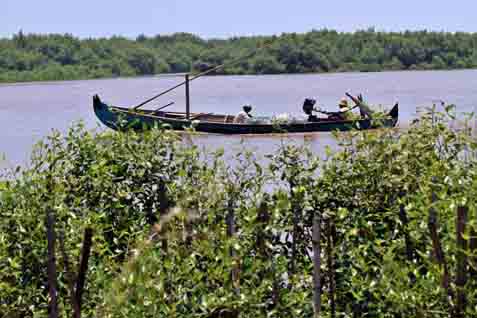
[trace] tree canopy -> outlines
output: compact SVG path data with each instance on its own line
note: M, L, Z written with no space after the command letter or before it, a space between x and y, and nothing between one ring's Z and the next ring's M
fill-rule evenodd
M215 74L263 74L353 71L365 71L429 69L457 69L477 67L477 33L452 33L421 31L409 32L379 32L371 29L349 33L343 33L327 29L317 30L302 34L292 33L284 33L278 36L235 37L227 39L204 39L189 33L178 33L171 35L158 35L151 37L140 35L135 39L114 36L110 38L88 39L80 39L68 34L51 34L47 35L33 34L25 34L21 31L10 39L0 39L0 82L79 79L109 77L145 75L199 71L244 57L252 56L220 70Z

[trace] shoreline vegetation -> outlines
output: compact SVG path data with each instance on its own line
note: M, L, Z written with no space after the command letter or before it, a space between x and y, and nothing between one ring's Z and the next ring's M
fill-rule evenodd
M158 128L142 133L131 131L122 133L89 131L77 123L65 135L55 132L35 147L30 168L13 171L11 179L0 185L0 313L2 317L207 317L477 317L477 144L470 129L454 130L448 124L455 117L454 108L449 105L444 113L427 112L404 133L389 129L335 135L340 146L336 151L327 150L325 159L312 153L308 147L286 142L264 162L245 149L235 155L231 164L222 151L206 152L184 141L175 133Z
M331 30L316 30L302 34L286 33L276 36L235 37L227 39L203 39L192 34L180 33L148 37L140 34L135 40L117 36L109 38L81 39L69 34L24 34L21 30L10 39L0 39L0 83L91 79L124 77L191 72L200 72L215 66L228 63L256 51L250 58L225 67L213 74L221 75L295 74L306 73L365 72L403 70L448 70L477 68L477 33L452 33L423 31L389 32L378 32L371 28L351 33L343 33ZM258 50L265 42L267 47Z

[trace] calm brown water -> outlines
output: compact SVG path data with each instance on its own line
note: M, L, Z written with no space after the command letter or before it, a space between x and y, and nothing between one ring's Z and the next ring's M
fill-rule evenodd
M371 104L390 105L399 100L400 105L400 126L406 126L410 119L416 116L416 107L427 106L440 99L457 105L459 111L473 111L477 103L477 70L458 71L398 72L368 73L348 73L304 75L250 76L227 76L205 77L191 83L191 99L192 111L236 114L244 103L252 103L255 114L268 115L286 112L300 114L302 103L305 97L314 97L323 108L334 110L340 98L347 92L355 94L361 92ZM182 81L182 77L167 76L135 78L4 85L0 85L0 154L4 154L8 160L0 163L0 167L9 167L19 164L27 164L32 145L50 132L52 128L64 131L75 121L82 119L90 129L99 125L92 108L92 95L99 94L104 101L120 106L134 105L159 92ZM282 137L273 136L247 137L211 135L194 137L192 141L206 148L224 147L228 149L238 149L244 145L255 150L259 153L270 153L280 144ZM317 133L310 136L294 135L283 137L300 143L307 142L318 152L327 144L334 144L329 133ZM170 110L183 111L185 102L183 89L178 89L173 94L161 98L150 105L151 109L172 101L176 103Z

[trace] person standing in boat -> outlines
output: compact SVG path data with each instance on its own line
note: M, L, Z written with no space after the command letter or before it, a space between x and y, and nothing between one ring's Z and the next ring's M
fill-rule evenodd
M236 123L246 123L248 119L253 117L250 113L252 110L252 106L249 104L247 104L243 106L243 110L238 113L235 117L233 122Z

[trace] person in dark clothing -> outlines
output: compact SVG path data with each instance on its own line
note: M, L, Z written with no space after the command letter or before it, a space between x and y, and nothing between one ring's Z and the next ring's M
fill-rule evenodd
M316 99L306 98L303 105L303 110L308 116L308 122L316 122L320 119L314 114L313 115L314 107L315 103L316 105Z

